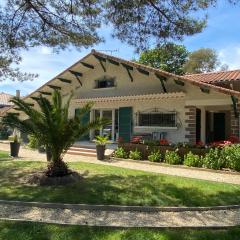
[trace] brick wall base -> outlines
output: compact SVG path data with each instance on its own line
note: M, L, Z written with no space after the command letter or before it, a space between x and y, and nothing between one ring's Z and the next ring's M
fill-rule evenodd
M231 129L231 135L239 137L239 117L236 118L233 108L233 105L231 108L231 125L230 123ZM239 115L240 110L240 106L237 106L238 113Z

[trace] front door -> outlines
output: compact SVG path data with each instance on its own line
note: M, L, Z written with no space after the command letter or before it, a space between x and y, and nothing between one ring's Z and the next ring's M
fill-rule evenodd
M225 140L226 135L225 132L225 113L214 113L213 125L214 135L214 141L218 141Z

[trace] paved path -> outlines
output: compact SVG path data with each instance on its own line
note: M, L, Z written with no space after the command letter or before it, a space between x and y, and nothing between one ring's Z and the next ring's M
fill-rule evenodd
M76 161L98 164L119 167L136 170L140 170L148 172L158 173L177 176L206 180L220 182L235 184L240 184L240 174L221 173L212 171L195 169L180 167L169 166L157 164L153 164L142 162L135 161L119 160L99 161L94 157L88 157L72 155L65 154L64 160L68 162L78 162ZM36 151L28 149L20 148L20 158L18 159L25 160L31 160L46 161L46 157L45 154L40 154ZM0 150L8 151L9 145L0 143Z
M66 206L59 204L55 207L50 204L46 204L46 206L39 205L38 203L33 204L29 203L22 204L21 202L7 203L5 200L5 203L0 202L0 219L5 220L14 220L29 221L50 223L78 225L99 226L124 227L195 227L227 227L240 225L240 208L234 208L226 210L195 210L191 211L188 209L179 211L175 209L174 211L157 209L152 211L146 210L132 210L116 209L114 211L112 206L109 210L101 208L97 210L97 206L85 205L82 209L82 205Z

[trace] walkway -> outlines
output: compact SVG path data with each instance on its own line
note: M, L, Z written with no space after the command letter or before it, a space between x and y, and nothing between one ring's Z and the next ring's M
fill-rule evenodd
M111 206L104 206L60 204L25 203L19 202L14 202L0 201L0 219L5 220L10 220L29 221L50 223L78 225L98 226L121 227L154 227L158 228L165 227L191 227L195 228L210 227L227 227L240 225L240 207L233 207L229 209L222 209L214 210L210 209L204 210L204 208L199 210L188 208L184 209L170 208L158 208L150 207L148 208L136 207L131 210L131 207Z
M99 161L94 157L85 157L81 156L65 155L64 160L68 162L84 162L104 165L120 167L130 169L163 174L178 176L190 178L206 180L220 182L235 184L240 184L240 173L227 173L201 169L196 169L179 166L165 165L157 164L153 164L148 162L140 161L116 160L103 161ZM46 157L45 154L41 154L35 151L28 149L21 148L20 153L20 160L29 160L46 161ZM0 150L8 151L9 145L0 143Z

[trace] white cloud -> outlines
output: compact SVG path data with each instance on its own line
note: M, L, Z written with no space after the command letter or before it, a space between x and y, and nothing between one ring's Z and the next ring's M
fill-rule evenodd
M226 64L228 65L230 70L235 69L240 69L240 45L235 45L233 46L229 46L225 48L218 50L219 60L220 60L222 64Z

